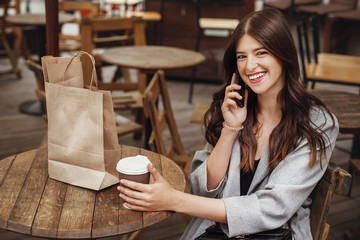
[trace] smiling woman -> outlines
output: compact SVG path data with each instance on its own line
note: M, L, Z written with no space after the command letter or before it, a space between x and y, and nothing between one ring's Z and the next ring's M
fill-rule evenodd
M280 228L291 229L292 240L312 239L310 228L310 194L326 170L338 133L338 124L336 119L319 99L307 93L301 82L296 49L286 20L279 10L267 8L261 11L254 12L243 18L234 31L230 42L224 56L225 77L223 86L214 94L212 104L204 117L205 135L208 144L204 150L196 152L192 163L191 184L192 195L176 191L170 188L155 168L149 168L149 172L154 176L155 183L146 186L126 181L121 189L121 196L129 207L136 210L171 210L195 216L180 239L195 239L216 222L220 223L221 230L229 237L238 236ZM236 78L247 83L242 97L239 92L242 87L234 82ZM244 107L239 107L236 100L244 99Z

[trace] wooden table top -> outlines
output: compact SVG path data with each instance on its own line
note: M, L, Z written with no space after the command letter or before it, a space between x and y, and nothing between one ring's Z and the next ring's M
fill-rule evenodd
M331 112L335 114L339 122L339 128L341 133L349 133L360 134L360 95L355 94L346 92L315 89L313 90L309 90L309 92L316 96L324 102Z
M101 55L102 60L108 63L117 65L125 67L136 68L142 70L148 70L169 69L191 67L197 65L201 63L205 60L205 56L198 52L190 50L180 48L163 46L129 46L109 48Z
M336 54L318 53L318 63L308 64L306 68L306 74L308 79L312 79L320 81L356 85L360 85L360 67L359 69L360 61L360 57L356 56L352 56Z
M95 191L74 186L48 178L47 159L47 148L42 148L29 151L8 157L0 161L0 227L12 231L33 236L56 239L75 239L107 237L132 232L157 223L171 216L172 212L141 212L124 209L116 185L100 191ZM132 156L140 154L147 156L153 164L162 174L172 187L183 192L185 188L185 180L182 170L170 159L159 154L139 148L121 145L120 149L122 157ZM153 182L152 176L149 182Z
M5 19L10 23L16 24L19 25L30 25L45 26L46 24L46 17L45 13L30 13L28 14L21 14L10 16L9 16ZM59 13L59 24L70 22L74 20L75 20L75 16L73 14Z

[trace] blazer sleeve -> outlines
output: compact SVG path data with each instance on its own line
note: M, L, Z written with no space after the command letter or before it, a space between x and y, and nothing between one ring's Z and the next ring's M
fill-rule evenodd
M209 144L207 144L204 149L205 150L197 151L195 154L192 162L190 179L191 181L191 193L197 195L212 198L219 198L221 192L227 179L227 175L223 178L215 189L209 190L207 188L207 160L212 150L212 146Z
M230 237L242 234L249 234L277 228L285 224L293 216L306 200L318 182L324 174L338 135L338 124L334 115L335 127L334 127L330 117L324 113L318 111L312 118L315 128L319 127L326 135L324 138L326 146L326 158L320 166L318 153L318 163L313 167L309 168L310 149L306 139L302 140L297 148L290 154L273 170L264 186L246 196L236 196L223 199L225 203L227 218L227 225L222 225L224 231Z

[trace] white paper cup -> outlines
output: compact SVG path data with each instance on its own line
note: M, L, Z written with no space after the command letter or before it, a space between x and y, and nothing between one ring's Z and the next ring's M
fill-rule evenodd
M147 157L142 155L136 155L138 156L129 157L118 160L120 161L117 163L116 170L118 171L119 175L119 180L124 179L141 183L146 184L150 183L149 182L150 174L148 171L147 167L150 162L151 165L151 163ZM125 205L123 207L127 208Z

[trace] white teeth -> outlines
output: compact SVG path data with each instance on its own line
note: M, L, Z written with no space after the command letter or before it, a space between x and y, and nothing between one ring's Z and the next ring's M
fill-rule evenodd
M249 76L250 81L251 80L253 80L262 76L266 74L264 73L260 73L255 75Z

